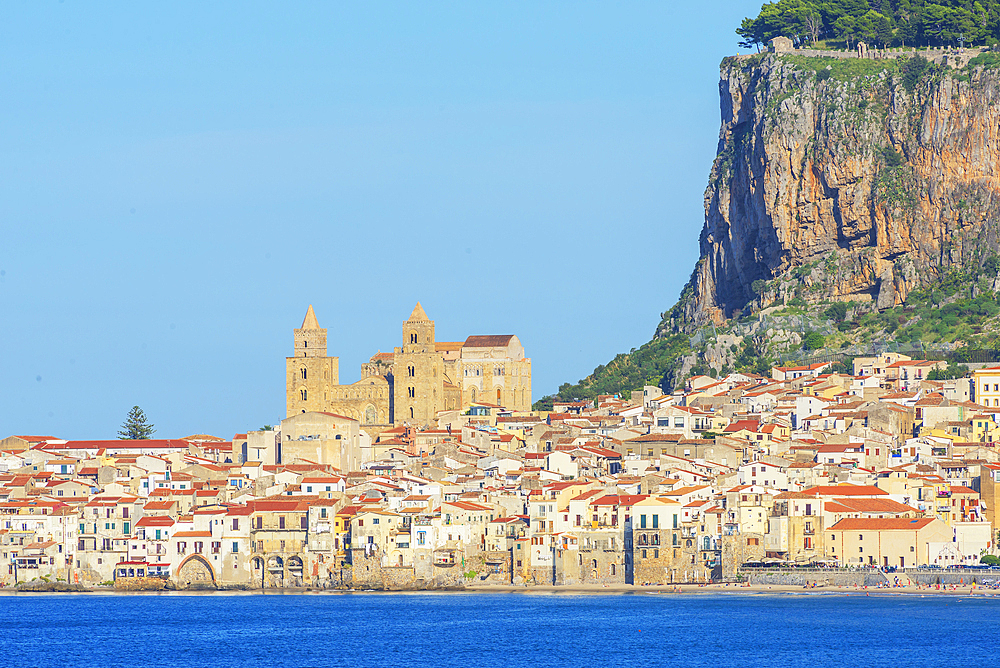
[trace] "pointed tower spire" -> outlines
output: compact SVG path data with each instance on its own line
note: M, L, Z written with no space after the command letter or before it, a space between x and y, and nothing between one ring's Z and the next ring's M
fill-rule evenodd
M407 322L427 321L430 320L422 308L421 304L418 302L414 308Z
M301 327L300 329L321 329L316 318L312 305L310 304Z

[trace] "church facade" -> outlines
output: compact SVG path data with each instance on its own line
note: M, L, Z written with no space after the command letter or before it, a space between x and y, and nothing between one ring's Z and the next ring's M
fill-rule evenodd
M312 411L332 413L354 419L374 431L405 423L414 426L433 425L441 411L466 409L473 404L490 404L517 411L529 411L531 404L531 360L524 355L524 349L516 335L473 335L460 342L437 342L435 335L435 326L418 303L402 326L402 344L391 353L378 353L362 366L361 380L342 386L339 379L339 358L327 356L327 329L320 328L311 304L300 328L294 330L294 355L286 359L286 416Z

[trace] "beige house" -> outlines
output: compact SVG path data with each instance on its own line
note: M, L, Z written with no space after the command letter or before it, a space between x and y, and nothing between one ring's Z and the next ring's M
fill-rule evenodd
M281 422L281 440L279 448L280 462L291 463L298 459L318 464L330 464L344 472L360 469L361 464L368 460L365 454L371 450L371 437L361 429L361 424L355 419L330 413L316 412L306 412L292 415Z
M973 372L973 387L974 401L983 406L996 407L1000 407L1000 366L980 369Z
M925 565L933 562L930 545L950 541L952 537L952 529L936 518L852 518L839 521L826 530L827 556L836 559L843 565L853 564L886 567L907 567Z

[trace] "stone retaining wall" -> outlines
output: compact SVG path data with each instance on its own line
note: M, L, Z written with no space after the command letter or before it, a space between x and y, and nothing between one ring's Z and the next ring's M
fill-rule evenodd
M927 586L932 586L938 584L955 585L982 584L985 579L993 582L1000 581L1000 570L980 570L912 569L907 569L903 574L912 581Z
M889 574L889 580L880 570L870 569L849 570L829 569L739 569L737 575L744 581L754 585L773 585L802 586L814 582L821 585L834 586L867 586L871 587L891 581L893 574Z
M114 584L114 589L122 591L161 591L167 588L167 582L165 579L153 577L119 577Z

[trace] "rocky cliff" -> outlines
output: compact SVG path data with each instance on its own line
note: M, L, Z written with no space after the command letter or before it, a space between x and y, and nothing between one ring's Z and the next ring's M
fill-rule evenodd
M705 222L701 237L701 257L678 305L665 315L658 334L694 329L710 322L718 323L749 308L763 308L787 299L864 301L883 309L902 302L912 289L931 283L948 270L987 261L1000 247L1000 72L991 53L960 69L906 58L873 60L768 55L728 58L722 63L720 85L722 120L719 148L705 196Z

